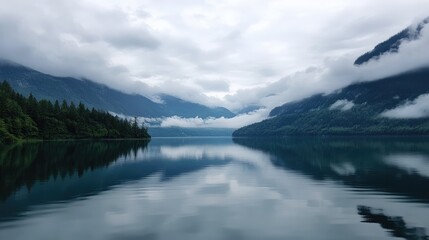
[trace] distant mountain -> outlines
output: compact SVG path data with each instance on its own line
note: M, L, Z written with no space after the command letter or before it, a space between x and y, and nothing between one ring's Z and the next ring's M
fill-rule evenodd
M236 112L237 115L241 114L245 114L258 110L264 108L261 106L255 105L252 105L245 107Z
M225 108L221 107L210 108L206 106L185 101L176 97L169 95L162 94L160 96L163 102L163 104L167 109L169 116L175 115L185 117L195 117L197 116L205 118L208 117L223 117L230 118L235 116L235 114Z
M235 116L232 112L225 108L220 107L212 108L199 104L188 102L172 96L166 95L161 96L162 103L156 103L141 95L133 94L127 94L88 80L81 80L69 77L57 77L42 73L27 67L14 63L2 60L0 63L0 81L6 80L16 91L26 96L31 94L38 99L46 99L52 101L58 100L60 101L64 100L77 103L81 102L87 106L103 110L131 116L156 117L165 117L177 115L183 117L225 117L229 118Z
M269 119L239 129L234 132L232 136L256 136L309 135L374 135L429 134L429 117L410 119L391 119L380 116L384 111L395 108L413 100L421 95L429 93L429 69L419 70L375 81L354 84L327 95L320 94L298 101L285 104L272 110Z
M419 38L422 30L426 25L429 21L429 17L414 26L410 26L393 36L387 40L375 46L375 48L359 57L358 57L354 63L356 65L360 65L365 63L371 60L375 60L379 58L384 54L389 53L396 53L399 49L401 44L405 41L410 41L415 40Z

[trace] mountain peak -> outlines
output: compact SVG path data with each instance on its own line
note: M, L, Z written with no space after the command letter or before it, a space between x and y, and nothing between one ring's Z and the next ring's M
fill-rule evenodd
M379 59L381 56L387 53L394 53L398 52L401 44L405 41L412 41L417 39L420 37L422 29L429 23L429 16L421 21L408 27L400 32L396 34L387 40L377 45L376 45L374 49L358 57L354 63L356 65L361 65L370 61Z

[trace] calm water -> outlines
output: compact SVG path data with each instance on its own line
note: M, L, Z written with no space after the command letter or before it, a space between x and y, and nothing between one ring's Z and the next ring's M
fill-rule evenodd
M207 240L212 239L401 239L429 239L429 138L293 138L272 140L264 139L257 141L250 139L210 138L188 138L184 139L154 139L150 142L134 141L101 141L55 142L9 146L0 149L0 239L30 239L34 240L83 239L164 239L168 240L185 239Z

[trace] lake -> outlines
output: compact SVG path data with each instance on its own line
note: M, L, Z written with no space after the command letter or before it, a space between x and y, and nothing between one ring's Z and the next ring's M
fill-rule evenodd
M429 138L326 138L236 139L219 138L155 138L150 141L72 141L19 144L0 148L0 239L66 240L87 239L129 240L140 239L197 239L201 240L222 239L429 239Z

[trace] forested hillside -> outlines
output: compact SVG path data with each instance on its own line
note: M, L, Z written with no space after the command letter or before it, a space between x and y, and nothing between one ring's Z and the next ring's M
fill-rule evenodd
M0 83L0 143L7 143L17 141L23 139L52 139L75 138L151 138L143 126L138 126L137 121L129 121L115 117L106 112L95 110L91 110L81 103L76 106L73 102L69 104L65 101L60 104L57 100L53 103L47 100L37 100L32 95L25 97L15 92L7 82Z
M419 71L411 72L375 81L354 84L327 95L320 94L299 101L288 103L273 109L270 114L272 118L239 129L232 134L235 136L273 136L296 135L429 135L429 117L411 118L389 118L382 115L385 111L409 104L420 96L424 96L429 93L429 70L424 69Z

